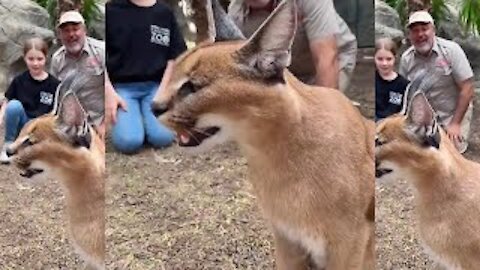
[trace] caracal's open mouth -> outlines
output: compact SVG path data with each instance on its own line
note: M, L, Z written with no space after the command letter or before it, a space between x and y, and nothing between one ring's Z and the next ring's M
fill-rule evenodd
M179 146L184 147L193 147L198 146L205 140L211 137L216 134L220 131L220 127L208 127L204 128L198 128L186 129L181 131L177 133Z
M383 169L376 169L375 172L375 177L378 178L382 177L383 176L392 172L394 170L390 169L385 169L381 168Z
M44 170L42 169L30 168L28 168L24 170L20 173L21 176L26 178L30 178L36 175L44 172Z

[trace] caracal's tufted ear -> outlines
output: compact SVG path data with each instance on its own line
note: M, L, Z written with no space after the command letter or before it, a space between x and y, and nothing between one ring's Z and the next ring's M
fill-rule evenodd
M283 70L290 65L291 57L290 52L296 31L297 25L297 15L296 4L294 0L283 0L276 8L273 12L240 50L236 51L236 58L242 69L248 72L251 76L267 79L283 78Z
M429 145L434 147L439 148L440 140L440 136L439 129L435 113L428 100L423 92L419 91L420 92L415 93L412 99L408 108L407 117L407 128L416 136L419 141L424 142L425 145Z
M63 97L59 105L57 113L57 118L56 123L58 132L65 137L72 143L76 146L83 146L89 148L91 141L91 136L88 124L88 115L83 108L80 102L76 96L72 91L68 91Z

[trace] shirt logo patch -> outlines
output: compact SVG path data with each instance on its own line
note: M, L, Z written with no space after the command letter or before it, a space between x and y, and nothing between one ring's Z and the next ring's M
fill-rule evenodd
M101 64L97 61L96 57L89 57L87 60L87 65L91 67L99 67L100 65Z
M93 56L89 56L91 57L86 58L84 64L87 69L92 69L96 75L100 74L103 72L103 68L101 64L97 59L97 58Z
M439 67L443 67L441 68L448 67L449 64L448 63L446 59L444 58L439 58L436 62L436 66Z
M400 105L402 102L403 94L402 94L395 92L390 91L389 94L389 103L397 105Z
M41 91L40 92L40 103L47 105L52 105L53 101L54 98L52 93Z
M167 47L169 47L170 43L170 29L166 28L163 28L156 25L152 25L150 26L151 34L151 42L157 44Z

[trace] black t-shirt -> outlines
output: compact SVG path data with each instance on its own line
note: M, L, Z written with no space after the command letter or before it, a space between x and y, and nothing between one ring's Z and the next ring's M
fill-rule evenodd
M174 59L179 55L186 50L185 42L176 22L173 11L164 4L159 2L150 7L139 7L133 4L128 0L114 0L106 3L106 44L107 68L111 82L122 82L161 81L165 69L168 61Z
M398 74L396 78L390 81L384 80L376 71L375 78L376 118L379 119L384 118L401 111L403 103L403 96L405 92L406 88L409 83L405 78Z
M21 102L28 117L35 118L50 112L53 108L54 102L55 91L60 82L56 78L49 74L47 78L41 81L35 79L30 75L29 71L26 71L15 77L5 94L5 97L9 100L17 100Z

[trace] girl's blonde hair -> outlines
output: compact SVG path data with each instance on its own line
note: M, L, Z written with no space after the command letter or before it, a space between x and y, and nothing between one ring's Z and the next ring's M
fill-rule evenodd
M23 51L23 55L25 55L32 49L34 49L40 51L46 56L48 55L48 45L42 38L36 37L33 38L27 39L24 44Z
M397 47L395 43L392 39L388 38L380 38L375 41L375 53L381 49L389 51L396 57L397 55Z

